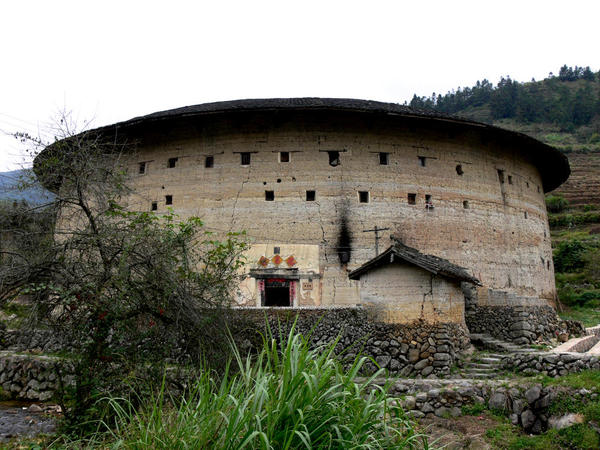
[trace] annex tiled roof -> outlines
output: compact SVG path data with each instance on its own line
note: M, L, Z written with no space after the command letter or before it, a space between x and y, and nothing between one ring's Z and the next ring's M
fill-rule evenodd
M357 280L365 273L377 267L384 265L390 264L396 261L403 261L421 268L435 275L457 280L469 282L474 284L481 285L480 281L468 273L466 269L450 262L446 259L431 255L424 254L413 248L396 241L395 243L382 253L353 271L348 275L350 279Z

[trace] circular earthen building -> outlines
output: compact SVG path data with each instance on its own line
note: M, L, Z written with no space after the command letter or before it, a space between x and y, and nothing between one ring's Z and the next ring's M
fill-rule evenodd
M301 98L293 99L240 100L197 105L147 115L99 129L106 134L116 132L136 144L135 158L127 167L137 194L129 204L130 208L163 212L170 208L181 216L201 216L209 230L219 233L245 230L251 243L245 277L236 296L239 304L251 306L351 305L368 302L356 272L352 280L349 275L396 245L433 256L458 269L448 272L455 282L473 281L478 287L480 303L535 305L555 300L555 289L550 240L544 195L564 182L570 174L568 160L559 151L525 135L485 124L388 103L343 99ZM381 298L397 295L400 303L408 295L414 295L413 308L435 287L421 277L406 278L403 285L394 284L395 274L380 280L390 291ZM433 302L430 312L439 316L461 314L462 309L439 308L443 301ZM404 252L388 252L386 264L407 263ZM435 265L424 267L430 276L441 274ZM423 269L417 258L408 264ZM375 264L374 270L388 270ZM416 310L405 317L415 318ZM469 274L454 278L453 273ZM377 292L370 299L377 302Z

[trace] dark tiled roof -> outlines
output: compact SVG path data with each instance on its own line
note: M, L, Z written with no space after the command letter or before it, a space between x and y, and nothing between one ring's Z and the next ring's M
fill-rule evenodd
M249 99L215 102L188 106L154 113L134 118L121 124L126 124L149 120L178 116L195 115L205 113L244 111L258 110L315 109L337 109L370 112L393 113L404 115L410 115L445 118L459 120L457 116L450 116L429 110L417 109L405 105L367 100L336 98L326 98L308 97L306 98L285 98ZM470 122L467 118L462 120Z
M473 283L481 286L481 282L476 278L470 275L465 268L456 265L445 259L431 255L424 254L413 248L396 241L397 242L381 254L367 262L357 269L353 271L348 275L350 279L357 280L365 273L374 268L393 263L395 261L404 261L419 267L433 274L452 279Z
M216 102L189 106L157 112L99 128L91 131L111 135L109 136L135 134L137 128L159 122L173 121L183 118L207 116L215 114L232 114L241 112L292 111L349 111L366 114L378 114L450 123L458 127L475 129L492 139L499 138L510 141L510 147L519 152L530 157L542 174L544 192L553 190L565 181L570 173L568 159L558 150L524 134L507 130L491 125L477 122L456 116L452 116L428 110L415 109L405 105L366 100L335 98L324 98L308 97L306 98L288 98L250 99Z

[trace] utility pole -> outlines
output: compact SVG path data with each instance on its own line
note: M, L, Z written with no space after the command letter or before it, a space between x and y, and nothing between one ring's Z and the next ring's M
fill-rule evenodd
M375 244L376 256L378 256L379 252L379 241L380 235L379 237L379 232L387 230L389 230L389 228L378 228L376 224L374 228L374 229L367 230L363 230L363 232L374 232L375 234Z

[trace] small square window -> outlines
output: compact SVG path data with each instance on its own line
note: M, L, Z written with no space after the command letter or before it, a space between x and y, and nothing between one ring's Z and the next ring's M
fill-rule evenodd
M384 152L380 152L379 155L379 161L380 165L388 165L389 163L389 153Z
M524 211L524 218L527 219L528 217L528 215L527 211Z
M152 211L156 211L158 209L158 205L156 201L153 201L151 204L151 209Z
M274 191L265 191L265 201L274 201Z
M284 163L286 163L290 161L290 153L288 152L279 152L279 162Z
M175 168L178 160L178 158L169 158L168 160L167 167L170 168Z
M422 156L418 156L419 161L419 165L422 167L425 167L426 165L426 157Z
M425 197L425 205L426 209L431 210L434 208L432 201L432 197L430 194L426 194Z
M240 152L241 160L241 165L250 165L251 159L251 153L249 152L242 152L241 154Z
M414 193L408 193L407 197L409 206L410 205L415 205L416 203L416 194Z
M205 161L205 168L213 168L214 164L214 157L212 156L206 156Z
M461 164L460 164L456 166L456 171L459 176L462 176L464 172Z
M340 163L340 156L339 151L328 151L329 163L330 166L334 167L339 165Z
M165 197L165 201L166 205L172 205L173 203L173 196L171 195L166 195Z
M145 174L146 172L146 162L140 162L138 168L139 166L138 173L141 174Z
M273 253L276 254L280 254L280 247L274 247Z
M367 191L359 191L358 194L360 203L369 203L369 192Z
M468 200L464 200L463 203L463 208L465 209L469 209L470 207L469 202Z
M307 190L306 193L306 201L315 201L316 195L316 191L312 190Z
M508 184L513 184L513 179L511 175L508 175Z

